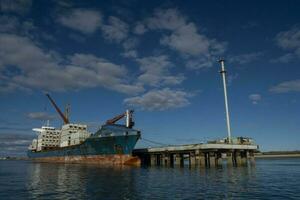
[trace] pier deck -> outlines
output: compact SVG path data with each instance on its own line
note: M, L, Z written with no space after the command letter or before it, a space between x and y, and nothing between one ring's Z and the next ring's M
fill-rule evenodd
M225 159L228 165L239 166L241 165L254 164L254 152L258 150L258 146L250 144L199 144L177 145L161 147L146 148L140 149L135 149L133 152L134 155L139 157L143 165L160 166L173 166L177 165L184 166L184 159L189 159L189 166L195 166L212 167L222 165L222 163Z

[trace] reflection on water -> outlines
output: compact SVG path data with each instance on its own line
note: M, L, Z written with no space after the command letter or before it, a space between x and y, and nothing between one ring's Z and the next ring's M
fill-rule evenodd
M0 199L289 199L299 199L300 183L300 159L283 159L279 160L257 160L257 165L254 167L229 167L204 169L202 168L166 168L160 167L138 168L123 167L113 168L105 168L92 165L66 164L38 163L33 163L26 161L0 161Z
M90 197L94 197L106 199L106 197L115 196L115 197L122 196L129 196L134 193L134 180L135 176L131 174L133 169L124 167L106 168L100 167L93 165L65 164L41 163L33 163L28 169L28 190L30 193L30 198L47 198L51 199L57 197L64 199L75 198L84 199Z

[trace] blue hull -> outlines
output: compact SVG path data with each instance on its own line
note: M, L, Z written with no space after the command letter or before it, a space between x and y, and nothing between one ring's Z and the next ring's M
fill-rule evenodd
M139 134L137 135L124 135L114 136L98 137L92 136L86 139L82 144L66 147L60 148L53 150L44 150L39 152L33 151L28 151L27 154L29 158L40 158L63 157L74 157L78 156L82 157L87 156L87 157L96 156L100 156L123 155L131 155L132 151L134 148L140 136Z

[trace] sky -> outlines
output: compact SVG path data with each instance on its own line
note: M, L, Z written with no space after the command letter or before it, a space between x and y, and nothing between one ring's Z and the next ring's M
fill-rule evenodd
M135 127L142 131L142 139L138 142L137 147L156 146L148 140L167 145L176 144L189 144L227 137L223 87L218 60L224 57L227 74L228 96L232 133L233 137L244 136L253 138L263 151L280 150L300 150L300 12L300 2L295 0L279 1L229 1L222 0L198 1L126 0L122 1L68 1L0 0L0 156L15 155L25 155L26 149L35 135L31 128L43 126L48 118L52 126L61 127L62 122L44 94L48 91L62 109L69 103L71 107L70 120L75 123L85 123L93 133L107 120L129 109L134 109Z

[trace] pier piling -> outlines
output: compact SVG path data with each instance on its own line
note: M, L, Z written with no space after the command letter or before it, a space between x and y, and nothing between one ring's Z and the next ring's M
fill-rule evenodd
M189 157L189 166L191 167L195 167L196 165L196 157L195 152L190 152Z
M164 166L168 167L173 166L184 166L184 159L188 159L188 163L189 167L194 167L198 166L203 168L204 167L218 167L222 166L224 160L228 160L227 161L227 166L247 166L249 162L251 165L255 165L254 152L258 149L257 145L226 144L194 144L192 145L183 145L162 147L143 149L137 149L133 151L133 155L140 157L142 164L146 165L149 164L152 166ZM222 157L224 154L224 159Z

